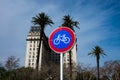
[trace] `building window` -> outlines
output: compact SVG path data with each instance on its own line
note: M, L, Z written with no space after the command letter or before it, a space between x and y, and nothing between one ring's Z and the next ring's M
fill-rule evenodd
M34 65L34 63L31 64Z
M40 48L37 48L37 52L38 50Z
M31 55L28 57L31 58Z
M32 49L35 50L35 48Z
M29 46L32 47L32 45Z
M69 59L66 60L69 61Z
M33 54L34 55L35 55L34 51Z
M30 62L31 62L30 58L29 61Z
M34 59L34 56L33 57Z
M35 45L34 46L35 48Z
M30 62L28 65L30 66Z
M31 52L28 53L31 54Z

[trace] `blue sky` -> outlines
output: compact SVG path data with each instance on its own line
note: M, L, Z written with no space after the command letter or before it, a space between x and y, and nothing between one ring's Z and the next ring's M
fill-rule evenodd
M101 56L101 61L100 65L102 66L105 61L112 60L120 60L120 0L58 0L60 1L54 0L5 0L0 0L0 62L4 63L5 62L7 57L11 55L13 55L19 58L20 58L20 62L21 66L24 66L26 47L26 40L27 34L30 28L30 27L34 25L31 23L32 17L33 17L42 11L46 13L47 15L51 17L55 24L51 27L47 27L45 31L48 37L49 35L54 29L62 24L62 19L64 15L68 15L68 14L75 20L79 22L80 22L80 30L76 29L75 30L77 35L78 41L77 62L79 63L90 64L91 66L95 66L96 62L94 57L88 56L88 53L97 45L98 45L105 50L104 51L108 55L103 58Z

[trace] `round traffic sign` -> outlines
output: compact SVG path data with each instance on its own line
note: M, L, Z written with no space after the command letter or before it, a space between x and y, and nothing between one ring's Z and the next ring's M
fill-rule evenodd
M50 48L55 52L58 53L64 53L70 50L73 46L75 42L75 35L73 31L69 28L64 26L57 28L51 33L48 41L49 43Z

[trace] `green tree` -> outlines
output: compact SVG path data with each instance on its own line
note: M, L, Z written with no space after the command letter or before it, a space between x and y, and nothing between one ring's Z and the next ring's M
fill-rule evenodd
M89 53L87 54L90 55L95 56L96 57L97 67L97 80L100 80L99 73L99 66L100 56L103 55L103 56L106 55L102 49L103 48L98 47L100 46L95 46L95 48L93 48L93 50Z
M45 27L48 25L52 26L50 25L53 24L54 24L52 20L51 20L49 16L48 16L43 12L40 13L34 17L32 19L33 24L35 25L39 25L40 29L40 40L38 49L37 58L36 65L36 69L39 69L39 57L40 53L41 43L44 32Z
M99 76L104 77L105 77L109 80L120 80L120 60L117 60L113 61L112 60L104 62L104 65L101 69L100 67L100 71L101 75Z
M63 22L62 26L65 26L72 29L74 31L75 31L74 28L75 27L77 27L79 30L79 25L78 27L79 22L73 20L70 16L71 15L65 15L63 18ZM71 57L72 51L70 49L69 54L69 59L70 63L69 61L70 65L70 80L72 80L72 64Z
M8 56L7 62L6 60L5 66L7 70L11 70L15 69L19 67L19 58L17 58L14 56L10 56L9 58Z
M38 69L29 68L31 67L26 68L22 67L22 68L11 70L13 71L6 71L4 74L4 76L3 74L0 80L47 80L48 76L49 77L47 72L44 72L44 70L40 71L36 70ZM58 80L57 78L56 80Z
M78 21L74 21L73 18L70 17L70 15L65 15L63 18L63 22L62 26L65 26L70 28L74 31L75 31L74 28L75 27L79 29L80 29L78 25L79 25L79 22Z
M2 79L2 77L6 71L4 67L3 67L1 63L0 64L0 80Z
M93 74L89 71L83 71L85 72L77 73L77 75L76 80L96 80L96 78L94 74Z

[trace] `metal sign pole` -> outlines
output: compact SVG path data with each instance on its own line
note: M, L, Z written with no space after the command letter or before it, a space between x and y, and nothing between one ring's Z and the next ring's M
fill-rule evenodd
M60 53L60 80L63 80L63 55L64 54Z
M63 53L64 53L70 50L73 46L75 42L75 35L73 30L69 28L65 27L67 26L64 26L57 28L50 34L49 41L49 45L52 50L57 53L60 53L60 80L63 80L64 76L63 78Z

